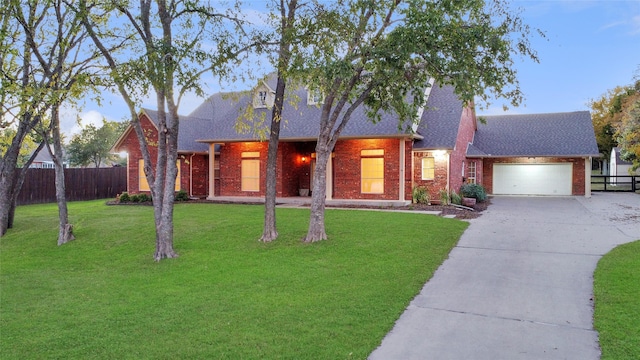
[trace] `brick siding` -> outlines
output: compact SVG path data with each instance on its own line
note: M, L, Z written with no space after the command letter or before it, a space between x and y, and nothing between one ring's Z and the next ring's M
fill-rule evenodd
M191 196L206 196L208 191L208 155L204 154L182 154L177 157L180 161L180 170L181 178L178 180L180 184L180 189L187 191ZM128 153L127 191L132 194L140 193L139 186L139 161L143 159L137 136L133 128L129 128L125 137L116 151L124 151ZM157 140L157 130L154 124L143 114L140 119L141 125L149 144L154 144ZM153 163L157 158L157 146L150 145L149 151ZM193 174L193 181L190 181L190 174ZM141 191L148 193L150 191Z

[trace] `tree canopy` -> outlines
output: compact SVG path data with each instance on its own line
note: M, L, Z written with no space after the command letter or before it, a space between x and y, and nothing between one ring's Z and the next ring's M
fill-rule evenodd
M97 167L118 161L119 156L110 152L112 146L129 124L125 122L108 121L103 119L102 126L98 127L92 124L84 125L79 134L74 135L71 139L67 148L67 153L68 159L71 165L76 166L86 167L90 166Z
M394 112L399 118L399 128L411 133L419 109L425 105L424 92L434 78L439 85L452 85L460 99L469 106L475 102L488 103L490 98L501 98L516 106L523 100L513 59L518 56L538 61L537 55L530 45L531 30L504 1L464 0L425 1L421 0L349 0L329 3L315 1L313 21L301 22L311 36L305 38L293 48L290 74L324 94L317 145L310 225L305 241L325 240L324 221L324 203L327 162L337 140L357 107L364 105L372 122L378 121L382 112Z
M640 80L637 80L633 85L619 86L608 91L596 100L591 100L589 104L592 111L592 119L598 147L605 159L609 158L613 147L620 147L623 160L634 162L633 169L640 168Z

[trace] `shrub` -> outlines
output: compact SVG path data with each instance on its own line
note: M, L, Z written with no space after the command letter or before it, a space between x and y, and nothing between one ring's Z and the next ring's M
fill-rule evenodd
M129 202L131 201L130 196L127 192L124 192L120 195L119 200L121 202Z
M425 204L429 204L430 200L429 193L428 189L424 186L417 186L415 187L414 187L412 192L413 202L416 203Z
M189 197L186 191L185 190L181 190L177 192L175 196L175 201L188 201L189 199Z
M441 205L448 205L450 204L450 200L448 191L445 189L441 189L440 191L439 189L439 194L441 202Z
M138 194L138 202L150 202L152 200L151 196L146 194L147 193L140 193L142 194Z
M134 203L136 203L140 202L140 198L139 194L135 194L130 196L130 201Z
M478 202L482 202L486 200L487 194L486 196L486 191L482 185L478 184L463 184L461 188L460 187L460 192L463 197L471 198L475 198Z
M461 205L462 201L462 197L459 194L452 190L450 196L451 202L452 204Z

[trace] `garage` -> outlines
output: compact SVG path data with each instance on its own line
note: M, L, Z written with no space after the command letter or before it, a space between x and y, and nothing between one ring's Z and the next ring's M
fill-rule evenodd
M546 164L494 164L493 169L493 194L500 195L550 195L554 196L567 195L572 195L572 185L573 163L548 163Z

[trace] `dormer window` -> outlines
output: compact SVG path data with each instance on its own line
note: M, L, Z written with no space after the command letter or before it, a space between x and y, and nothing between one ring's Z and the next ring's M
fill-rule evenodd
M266 106L267 104L267 92L265 91L259 91L258 94L258 104L261 106Z
M314 90L308 89L307 94L308 96L307 101L308 105L319 105L323 103L324 99L324 97L321 91L316 89L317 90Z

